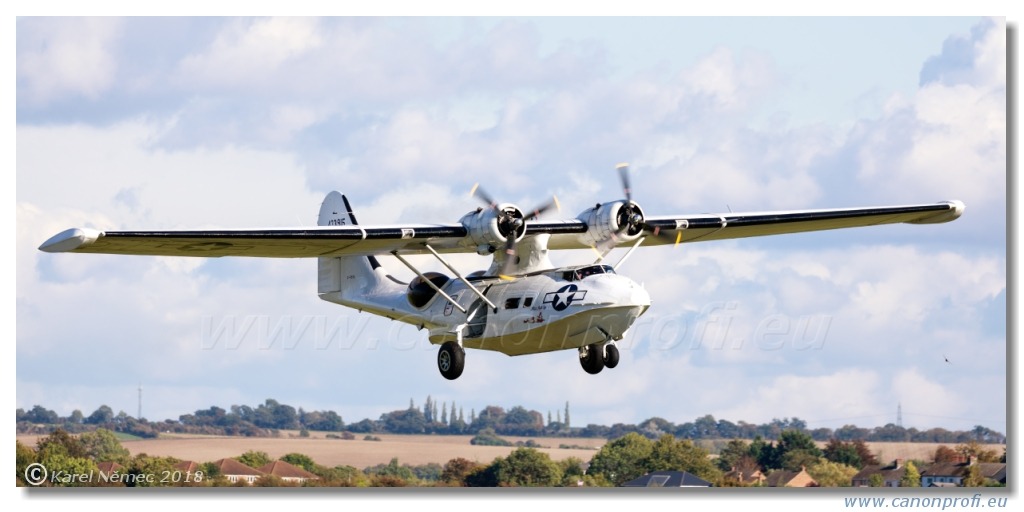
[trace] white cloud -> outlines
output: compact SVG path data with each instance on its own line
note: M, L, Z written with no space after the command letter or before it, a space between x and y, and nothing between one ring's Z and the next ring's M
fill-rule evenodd
M744 396L745 400L721 413L725 418L741 418L749 422L766 422L779 416L779 411L787 411L786 416L797 417L816 424L827 419L831 424L847 418L870 417L886 412L879 407L879 395L884 380L872 370L845 368L826 375L805 376L783 375L761 384L755 384Z
M930 64L941 65L942 59L955 60L958 72L924 84L913 98L892 102L882 119L868 126L866 133L855 136L860 162L859 176L867 186L879 189L884 197L891 198L905 190L915 190L933 197L964 200L971 210L971 215L980 215L998 219L1005 217L1006 145L1005 23L990 24L970 49L970 56L943 55Z
M186 57L181 61L178 75L183 82L207 84L219 87L245 86L260 82L266 77L280 72L280 66L288 61L320 47L324 42L319 30L319 21L313 18L271 18L267 19L241 20L230 21L211 44L207 52Z
M113 85L117 70L117 61L112 53L121 31L121 21L110 18L68 18L46 19L21 18L19 22L18 97L31 104L43 104L72 97L95 98Z

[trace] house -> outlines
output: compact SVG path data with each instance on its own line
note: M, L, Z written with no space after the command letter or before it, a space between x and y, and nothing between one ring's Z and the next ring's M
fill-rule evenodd
M308 480L318 479L318 476L303 469L286 462L278 460L267 464L257 469L262 473L275 476L287 482L302 483Z
M887 487L900 487L900 483L906 472L905 463L903 459L895 459L892 464L886 465L867 465L862 470L852 477L851 484L854 487L870 487L872 475L879 475L882 480L882 486Z
M111 475L121 473L123 466L115 462L109 461L104 461L102 462L98 462L97 465L98 470L101 474L101 478L105 480L110 480Z
M227 478L229 482L234 483L242 481L252 484L265 473L263 473L231 458L224 458L213 463L218 469L220 474Z
M181 472L181 473L193 475L199 472L203 471L202 467L199 463L192 461L181 461L173 466L174 469Z
M1004 484L1006 483L1006 463L990 463L978 462L977 458L972 456L966 461L935 463L921 472L921 487L936 487L955 486L960 487L964 485L964 480L968 475L973 465L977 467L981 477Z
M763 484L769 487L818 487L817 481L808 474L805 467L801 467L800 471L773 470L768 476Z
M764 485L766 480L765 476L758 468L748 469L741 469L734 467L731 470L723 475L724 479L736 482L743 485Z
M643 476L634 480L622 484L621 487L711 487L712 484L696 476L684 471L658 471Z

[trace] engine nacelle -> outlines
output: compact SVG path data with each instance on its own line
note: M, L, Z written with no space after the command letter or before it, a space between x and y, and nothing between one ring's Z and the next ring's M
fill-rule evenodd
M614 237L621 241L628 241L635 240L642 232L644 215L642 210L636 202L618 201L598 205L581 213L577 218L588 226L587 231L580 235L580 241L586 245L595 246Z
M408 303L419 310L424 307L437 295L437 290L425 282L424 277L440 289L451 279L443 274L435 272L427 272L422 277L418 276L409 283L406 295Z
M467 214L460 219L460 223L467 229L469 237L475 245L478 254L484 255L491 254L506 244L509 236L513 237L517 242L525 235L525 225L523 212L513 204L506 203L499 205L495 208L481 208Z

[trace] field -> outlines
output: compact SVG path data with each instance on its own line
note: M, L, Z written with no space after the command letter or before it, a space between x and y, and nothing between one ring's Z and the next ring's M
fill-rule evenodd
M433 462L442 464L458 456L481 463L489 463L497 457L507 456L515 447L475 446L470 444L471 436L406 435L375 434L381 441L367 441L360 434L353 440L328 439L321 433L315 432L308 438L300 438L293 432L284 432L280 438L259 438L164 434L158 439L123 440L122 444L134 455L141 453L202 462L213 461L228 457L236 457L249 450L263 451L275 458L294 452L306 454L323 466L349 465L360 469L387 462L397 457L400 463L419 465ZM503 437L511 442L533 440L554 460L563 460L573 456L588 462L607 440L590 438L521 438L511 436ZM870 448L884 464L899 459L930 460L935 449L943 443L900 443L868 442ZM18 436L18 441L33 447L40 436ZM1005 445L987 445L984 447L1002 455ZM559 448L560 445L569 445L575 448ZM945 444L952 448L956 444Z
M270 438L257 438L163 434L160 438L122 441L122 445L134 455L141 453L202 462L237 456L249 450L263 451L274 458L295 452L307 455L323 466L349 465L360 469L389 461L397 456L400 463L418 465L434 462L442 464L453 458L460 457L482 463L489 463L497 457L507 456L515 447L475 446L470 444L471 436L401 435L374 434L381 441L366 441L361 434L353 440L328 439L321 433L313 433L309 438L291 437ZM543 447L539 449L558 461L574 456L587 462L606 441L597 439L528 438ZM18 440L33 447L39 436L18 436ZM592 448L559 449L561 444ZM529 439L505 436L506 440L513 442Z

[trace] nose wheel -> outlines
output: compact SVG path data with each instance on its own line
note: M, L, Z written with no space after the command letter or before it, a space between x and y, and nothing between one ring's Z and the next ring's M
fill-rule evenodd
M449 380L456 380L462 373L464 368L465 358L465 353L463 348L457 343L453 341L448 341L441 345L438 354L437 362L439 370L443 377Z

